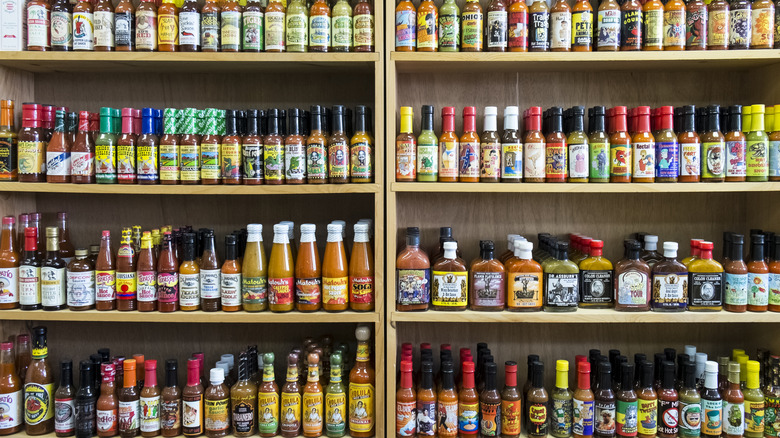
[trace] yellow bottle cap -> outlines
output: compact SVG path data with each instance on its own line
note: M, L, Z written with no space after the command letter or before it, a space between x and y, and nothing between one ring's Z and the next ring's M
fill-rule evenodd
M755 104L751 106L751 114L764 114L765 112L765 105L761 104Z
M747 365L747 378L746 387L752 389L759 388L759 378L760 366L759 362L755 361L748 361L746 365Z
M569 365L568 361L564 360L557 360L556 365L556 387L561 388L568 388L568 375Z
M732 352L732 360L735 361L736 361L738 356L741 355L745 354L745 350L743 349L733 349Z
M407 115L413 116L413 108L408 106L404 106L400 108L400 113L402 116Z

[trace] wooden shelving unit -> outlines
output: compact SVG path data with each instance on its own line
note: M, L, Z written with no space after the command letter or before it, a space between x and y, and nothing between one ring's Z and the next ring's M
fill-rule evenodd
M394 182L389 185L392 192L445 193L579 193L602 194L629 193L719 193L772 192L780 191L780 183L776 182L740 183L733 182L729 183L628 183L624 184L610 183L509 183L486 184L474 183L440 183Z
M323 184L281 185L152 185L124 184L61 184L39 183L0 182L0 191L8 192L97 194L136 195L303 195L324 194L381 193L382 189L380 185L375 183L363 184Z
M292 323L378 323L379 315L375 312L362 313L349 311L338 313L319 312L311 313L290 312L284 313L262 312L210 312L198 311L186 312L182 311L169 313L132 311L128 312L87 310L88 311L72 311L68 310L54 311L24 311L16 309L3 311L1 315L3 320L61 321L86 322L123 322L146 323Z

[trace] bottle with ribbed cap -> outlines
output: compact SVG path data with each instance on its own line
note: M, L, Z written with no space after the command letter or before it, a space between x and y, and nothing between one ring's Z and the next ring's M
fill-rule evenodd
M613 266L611 262L602 255L604 243L600 240L590 240L588 250L589 256L580 262L579 267L582 273L580 307L595 308L607 308L612 307L613 299Z
M459 139L454 129L455 110L454 106L442 107L442 132L439 138L439 155L438 182L454 182L458 181L459 167Z
M585 132L584 125L584 106L575 106L570 109L571 113L571 124L567 140L569 171L568 182L588 182L589 172L589 154L588 136Z
M679 437L684 438L698 437L701 435L702 417L702 409L701 398L699 392L696 388L695 375L696 370L694 362L686 361L683 365L683 383L682 388L679 394Z
M141 112L142 116L141 132L138 138L135 158L136 162L135 168L137 173L137 179L139 184L157 184L159 180L158 165L159 138L156 133L155 126L154 108L143 108Z
M688 298L688 271L686 267L677 260L677 254L678 244L675 242L664 242L664 259L653 266L652 277L652 298L651 303L654 311L683 311L687 308Z
M767 181L769 173L768 158L768 137L764 129L764 121L765 105L752 105L751 110L751 123L747 134L746 153L746 161L747 165L746 170L747 181ZM743 107L743 112L747 108Z
M123 387L119 389L117 397L119 402L118 415L118 429L119 433L122 438L130 438L138 435L140 423L140 407L139 394L136 383L136 363L135 359L127 359L123 361Z
M114 121L112 115L112 109L108 107L102 107L100 110L100 133L95 139L95 161L96 179L98 183L104 183L113 184L117 182L116 158L117 158L117 140L114 131Z
M743 436L745 429L745 400L740 385L740 364L736 362L729 362L728 367L728 387L723 393L723 411L722 415L723 427L723 432L726 437L734 438Z
M480 151L480 139L476 132L476 108L472 106L468 106L463 108L463 133L460 138L459 143L459 156L458 160L459 178L460 182L479 182L481 156Z
M59 247L59 227L46 227L46 257L43 262L41 269L41 302L44 310L61 310L66 308L66 276L65 278L66 265L65 261L60 258Z
M747 373L746 385L744 390L745 428L745 436L749 438L760 438L764 436L765 424L764 425L765 415L765 401L764 396L760 388L759 380L760 364L756 361L747 361L746 369Z
M505 364L505 384L501 394L500 421L500 435L509 438L516 438L520 436L521 430L521 396L518 390L517 383L517 363L512 361L507 361ZM592 404L591 406L591 419L592 417Z
M344 247L342 234L343 230L340 224L331 223L327 227L328 234L327 241L322 263L322 285L323 308L327 311L341 311L348 309L348 267L346 253Z
M701 136L702 147L701 152L702 159L701 168L701 180L707 182L723 182L726 171L726 162L725 139L723 135L720 131L720 113L721 109L719 105L709 105L706 110L705 129Z
M297 310L303 312L312 312L320 309L322 304L322 281L321 264L315 236L316 226L313 224L302 224L300 228L301 230L300 245L298 251L298 256L295 262L295 301Z
M572 430L573 406L573 393L569 390L568 379L569 363L565 360L558 360L556 363L556 379L555 386L551 394L552 402L551 406L550 431L552 436L558 438L565 438L571 436Z
M549 411L549 399L548 394L544 386L544 364L540 361L535 361L530 365L533 369L532 373L533 377L532 383L526 397L527 401L526 405L527 417L528 421L526 429L527 434L532 437L546 437L549 429L550 416Z
M266 310L268 305L267 286L267 261L264 249L262 234L262 224L249 224L247 227L247 241L242 264L242 297L244 310L251 312Z
M484 118L483 131L480 140L480 163L479 167L480 177L480 182L499 182L501 175L501 143L500 138L497 133L497 116L498 112L497 107L489 106L484 108Z
M703 241L699 243L699 256L688 264L690 275L689 309L693 311L717 311L722 310L723 304L723 266L712 258L713 243Z
M658 436L664 438L673 438L677 436L679 429L678 421L679 419L679 397L677 392L674 388L675 376L675 367L673 362L669 361L663 361L661 370L662 382L661 388L658 392L658 413L657 418L662 421L658 421Z
M204 122L200 144L201 183L207 185L220 184L221 180L220 166L221 162L220 151L220 146L221 138L218 134L217 129L217 122L218 110L213 108L206 108L204 115Z
M724 289L724 309L728 311L737 312L744 312L747 310L748 294L748 270L747 265L743 259L744 236L739 234L730 234L730 243L731 253L728 261L724 261L724 280L725 284Z
M369 234L369 223L360 223L354 224L354 232L353 245L350 257L349 268L349 299L350 309L356 311L370 311L374 310L375 302L374 279L374 259Z
M239 356L238 367L238 379L236 384L230 389L232 434L236 436L244 437L253 435L256 431L255 426L258 419L258 411L257 407L258 395L258 389L254 382L250 379L249 362L249 357L245 351Z
M157 360L145 360L143 364L144 370L143 388L141 389L140 398L141 415L140 424L141 435L145 437L153 437L160 434L161 424L160 408L161 406L161 394L159 386L157 384Z
M747 299L747 311L766 311L768 307L769 289L769 269L765 259L765 236L754 232L751 236L751 245L750 260L747 265L748 270L747 279L748 288Z
M701 394L701 401L702 405L701 414L701 435L705 438L716 438L721 436L724 421L723 416L723 401L718 386L718 363L713 361L707 361L705 368L705 377Z
M270 310L276 312L284 312L292 310L294 305L294 261L291 251L288 233L288 226L283 224L274 224L274 236L272 249L268 265L268 297Z

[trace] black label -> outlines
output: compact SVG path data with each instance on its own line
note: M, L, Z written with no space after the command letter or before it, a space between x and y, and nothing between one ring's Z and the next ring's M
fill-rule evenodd
M677 435L679 431L679 401L674 401L658 400L658 432L669 435Z
M8 174L17 169L17 151L16 142L11 138L6 137L4 138L0 138L0 175L4 174Z
M722 289L723 273L690 273L690 302L691 306L722 306L722 301L723 293Z
M628 11L623 11L621 26L621 45L625 47L636 47L637 51L641 47L642 37L642 12L639 10L630 10Z
M535 49L545 50L549 49L549 12L535 12L529 14L530 16L529 49Z
M616 406L614 401L610 402L602 401L596 401L594 407L594 431L598 433L599 436L604 437L608 437L615 436L616 428Z
M575 273L570 274L548 273L544 273L544 279L545 297L544 301L546 306L559 307L578 307L579 294L578 289L579 275Z
M612 302L613 288L613 270L588 270L581 272L582 283L581 286L581 302L586 303L608 303Z
M254 407L250 404L243 401L234 406L232 415L234 428L234 431L238 433L250 433L254 427L254 418L255 416Z
M96 397L89 397L84 399L76 399L75 407L76 417L75 415L76 425L76 437L90 437L96 434Z

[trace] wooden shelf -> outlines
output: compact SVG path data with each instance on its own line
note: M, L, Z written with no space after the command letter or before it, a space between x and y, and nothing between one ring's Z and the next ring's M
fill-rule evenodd
M580 309L575 312L566 313L536 312L479 312L470 310L455 312L435 311L431 310L423 312L399 312L392 309L390 317L391 322L452 323L524 323L569 324L658 323L780 323L780 314L773 312L754 313L750 312L743 313L719 312L621 312L610 309Z
M189 73L218 72L227 73L261 71L282 71L289 72L293 69L298 72L349 71L361 70L369 73L374 65L380 58L378 53L211 53L195 52L191 53L179 52L171 53L157 52L0 52L0 66L38 73L77 72L160 72L185 71Z
M24 311L17 309L10 310L0 310L0 320L68 321L95 322L144 322L167 323L374 323L379 321L379 314L375 312L356 312L348 311L337 313L331 313L322 311L313 313L290 312L282 313L274 313L269 311L259 312L210 312L196 311L188 312L180 311L168 313L129 311L131 312L89 310L85 311L72 311L68 310L52 311L37 310L33 311Z
M391 192L407 192L494 193L602 193L606 194L617 193L705 193L728 192L757 192L780 191L780 182L741 182L719 183L555 183L449 183L427 182L395 182L391 184Z
M66 184L42 183L0 182L0 192L72 193L89 194L123 194L146 195L154 194L163 195L167 194L182 195L269 195L322 194L362 193L380 193L381 187L377 184L313 184L291 185L149 185L127 184Z
M738 70L780 64L780 49L762 50L712 51L592 52L542 52L508 53L480 52L476 53L454 52L391 52L390 60L394 62L397 73L446 72L484 72L486 68L493 72L536 71L595 71L669 69L724 69Z

